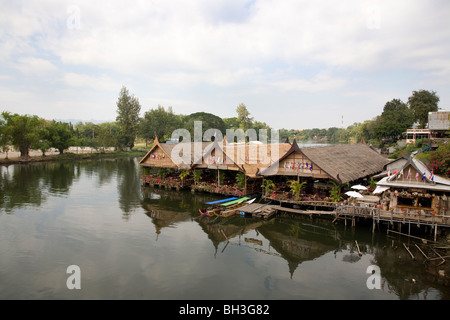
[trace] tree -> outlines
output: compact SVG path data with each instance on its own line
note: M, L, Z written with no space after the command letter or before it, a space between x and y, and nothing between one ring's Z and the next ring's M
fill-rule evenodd
M252 127L253 120L254 119L250 117L250 114L245 105L246 104L240 103L236 110L238 117L237 115L237 120L239 124L239 128L243 130L244 132L250 128Z
M112 147L116 148L120 147L118 141L119 132L119 128L116 122L105 122L97 125L97 134L98 134L96 138L97 141L99 146L104 149L110 147Z
M6 155L5 159L8 159L9 146L11 143L11 139L6 127L6 122L5 120L0 118L0 151L6 153Z
M428 112L434 112L438 111L438 104L440 99L434 91L431 92L426 90L420 90L418 91L413 91L412 95L408 99L408 104L414 115L414 120L419 122L420 128L424 128L428 122Z
M295 180L291 180L289 186L293 195L295 199L298 199L300 195L301 190L306 183L305 181L301 183Z
M222 119L225 124L227 130L228 129L233 129L235 130L239 128L239 123L237 119L237 117L233 117L229 118L224 118Z
M49 123L49 125L45 126L43 136L44 140L48 141L49 145L54 148L58 149L59 153L63 154L64 150L68 148L74 141L73 129L69 123L62 122L58 122L54 120Z
M209 129L216 129L222 133L225 136L227 127L223 119L213 114L204 112L196 112L184 117L183 120L183 127L189 131L192 137L194 137L194 121L202 121L202 133Z
M380 115L379 122L375 128L375 134L377 138L382 139L387 139L392 141L396 141L407 129L411 127L414 121L414 116L412 111L408 108L407 104L403 102L399 99L393 99L385 104L382 114Z
M144 116L141 122L139 130L139 135L146 141L154 139L156 135L160 141L170 137L173 131L181 126L181 118L173 113L172 108L168 106L167 111L163 106L159 105L156 109L152 109L144 113Z
M118 124L119 128L119 142L123 147L128 148L133 148L135 139L138 132L139 126L139 115L141 108L139 101L137 98L129 94L128 90L124 85L120 92L119 97L117 103L117 115L116 120Z
M28 158L31 146L39 140L39 129L42 124L45 120L41 119L35 115L26 115L12 114L8 112L3 112L2 116L6 124L4 127L5 132L10 138L12 143L20 152L20 157L24 158Z

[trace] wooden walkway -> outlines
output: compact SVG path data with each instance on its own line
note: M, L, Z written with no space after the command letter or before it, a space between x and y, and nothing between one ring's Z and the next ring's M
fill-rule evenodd
M260 217L267 219L274 216L276 213L283 212L313 216L321 216L334 218L333 222L339 219L350 219L354 226L356 218L372 219L374 223L384 222L406 224L428 225L434 227L450 227L450 216L435 215L427 213L396 212L383 210L372 206L362 205L336 205L333 210L326 211L316 210L305 210L268 204L254 203L240 208L241 211L256 217Z

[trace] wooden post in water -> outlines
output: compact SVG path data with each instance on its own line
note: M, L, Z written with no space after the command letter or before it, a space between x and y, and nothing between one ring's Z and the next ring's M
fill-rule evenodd
M358 252L359 256L362 256L362 254L359 247L357 240L355 240L356 245Z
M416 260L414 256L404 242L403 245L408 252L414 261L415 260Z

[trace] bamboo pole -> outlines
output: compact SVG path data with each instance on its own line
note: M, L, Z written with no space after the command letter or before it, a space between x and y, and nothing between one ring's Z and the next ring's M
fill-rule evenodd
M427 260L429 260L429 258L421 249L416 243L415 245L416 247L422 254L426 259Z
M405 236L407 236L411 238L414 238L420 240L424 243L427 244L428 240L423 238L418 237L403 233L388 229L387 231L388 233L390 232L398 234Z
M223 230L221 230L221 232L227 241L229 241Z
M356 245L358 252L359 256L362 256L362 254L359 247L357 240L355 240Z
M410 255L413 260L416 260L414 256L404 242L403 245Z

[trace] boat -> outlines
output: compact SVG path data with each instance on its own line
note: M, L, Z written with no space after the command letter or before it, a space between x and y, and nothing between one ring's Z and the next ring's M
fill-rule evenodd
M235 197L230 197L232 198L223 199L210 202L206 202L205 204L210 205L217 204L225 202L234 201L232 200L236 200L239 198Z
M204 216L209 216L207 217L213 216L228 217L233 215L237 213L237 209L246 204L245 201L249 200L249 197L245 197L241 198L231 198L210 202L206 204L212 204L212 206L203 209L199 209L200 214Z
M211 217L209 216L214 216L216 212L219 212L221 208L220 206L221 204L236 200L240 199L237 197L232 197L230 198L222 199L204 203L210 206L207 206L209 207L199 209L199 211L201 215Z
M253 202L255 199L248 200L251 198L247 197L244 197L239 199L222 204L222 206L225 206L225 208L217 213L214 213L217 215L221 217L225 217L226 218L234 215L238 213L240 208L248 204Z

